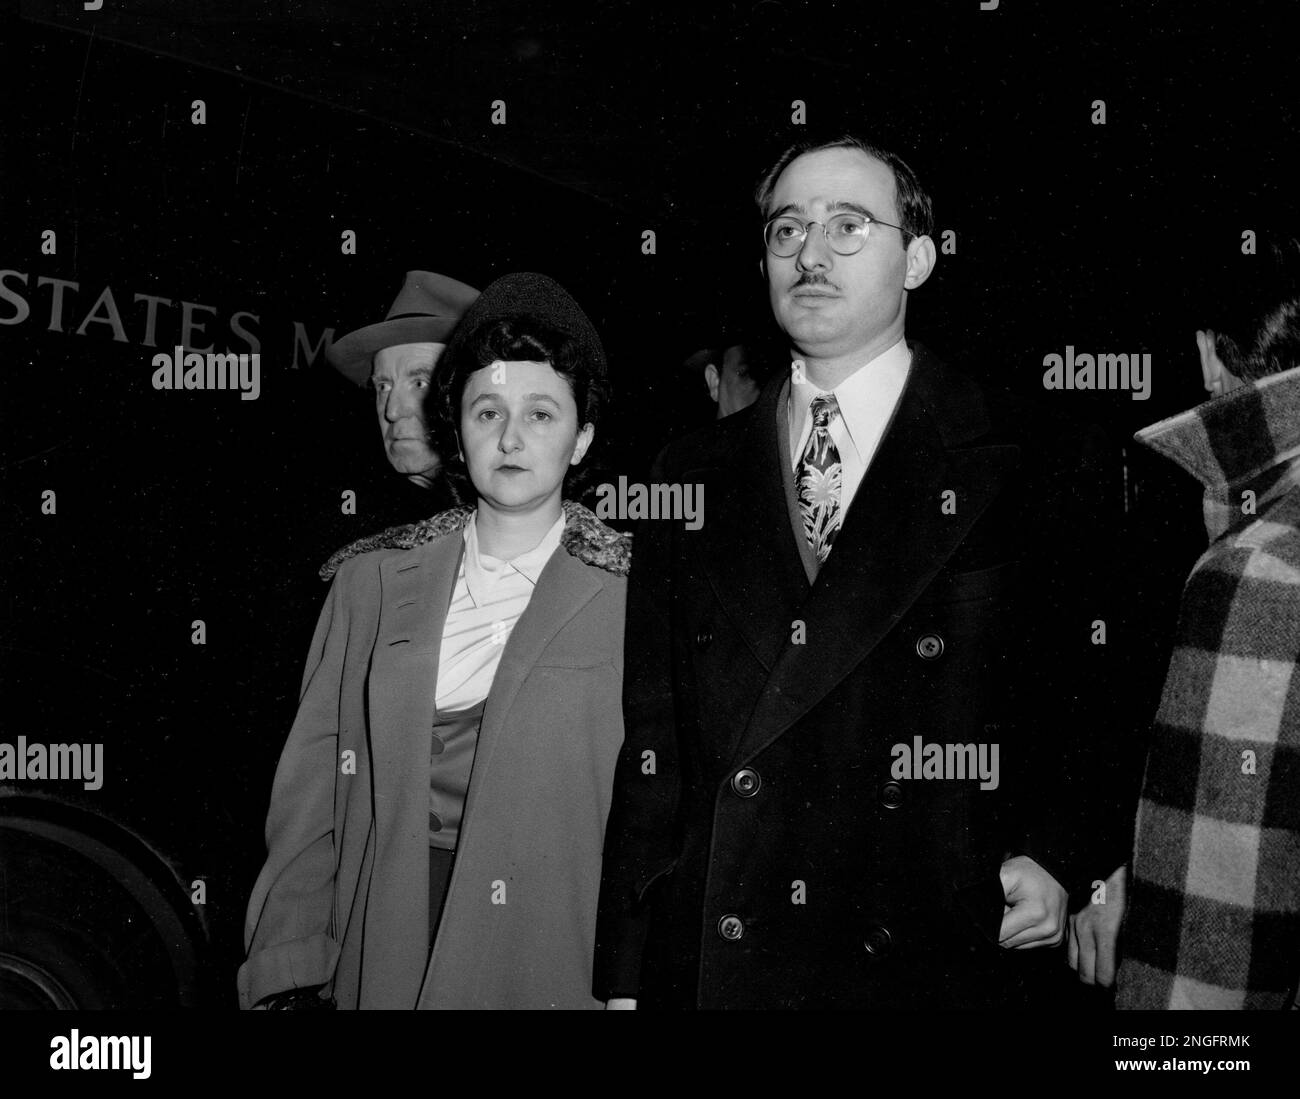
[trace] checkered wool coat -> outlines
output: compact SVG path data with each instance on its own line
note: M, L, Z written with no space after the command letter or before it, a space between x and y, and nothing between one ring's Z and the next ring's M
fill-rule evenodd
M1137 439L1182 465L1206 485L1205 514L1211 545L1194 567L1183 592L1175 643L1154 728L1137 820L1132 885L1121 943L1124 958L1116 981L1119 1009L1280 1009L1293 1004L1300 970L1300 617L1300 367L1255 382L1138 432Z

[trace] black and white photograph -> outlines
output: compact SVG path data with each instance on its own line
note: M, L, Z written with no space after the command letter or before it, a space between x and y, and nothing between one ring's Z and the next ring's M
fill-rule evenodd
M804 1082L873 1057L902 1080L959 1080L982 1060L1010 1085L1202 1076L1241 1094L1279 1078L1300 1014L1300 164L1293 15L1286 4L729 0L710 5L526 0L21 0L0 18L0 1051L0 1081L75 1077L236 1084L282 1060L288 1083L375 1081L493 1041L471 1016L426 1030L418 1011L506 1012L485 1069L563 1050L569 1078L599 1086L630 1057L654 1070L733 1047L743 1074L813 1042ZM640 1012L620 1035L516 1012ZM765 1013L743 1040L717 1012Z

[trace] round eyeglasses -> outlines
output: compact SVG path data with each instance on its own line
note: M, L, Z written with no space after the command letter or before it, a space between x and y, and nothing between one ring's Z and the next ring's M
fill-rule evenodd
M902 227L856 212L845 212L834 215L825 222L808 221L789 215L783 215L770 219L764 227L764 242L770 252L779 257L791 257L801 251L811 226L821 225L827 245L838 255L851 255L861 250L867 239L871 225L877 223L903 231Z

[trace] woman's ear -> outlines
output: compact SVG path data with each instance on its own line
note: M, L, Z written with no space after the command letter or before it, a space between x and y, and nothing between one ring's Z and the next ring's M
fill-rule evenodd
M574 451L570 464L575 466L580 463L594 440L594 425L588 422L578 433Z

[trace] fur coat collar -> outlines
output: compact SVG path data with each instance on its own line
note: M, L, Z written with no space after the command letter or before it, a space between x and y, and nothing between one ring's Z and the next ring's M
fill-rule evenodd
M572 556L585 563L620 576L626 576L630 566L632 535L608 528L591 511L575 501L564 501L563 508L565 523L561 541L562 548ZM476 510L471 506L460 506L439 513L417 523L395 526L357 540L335 552L318 571L322 580L330 580L345 561L360 554L376 550L394 548L409 549L462 530Z

